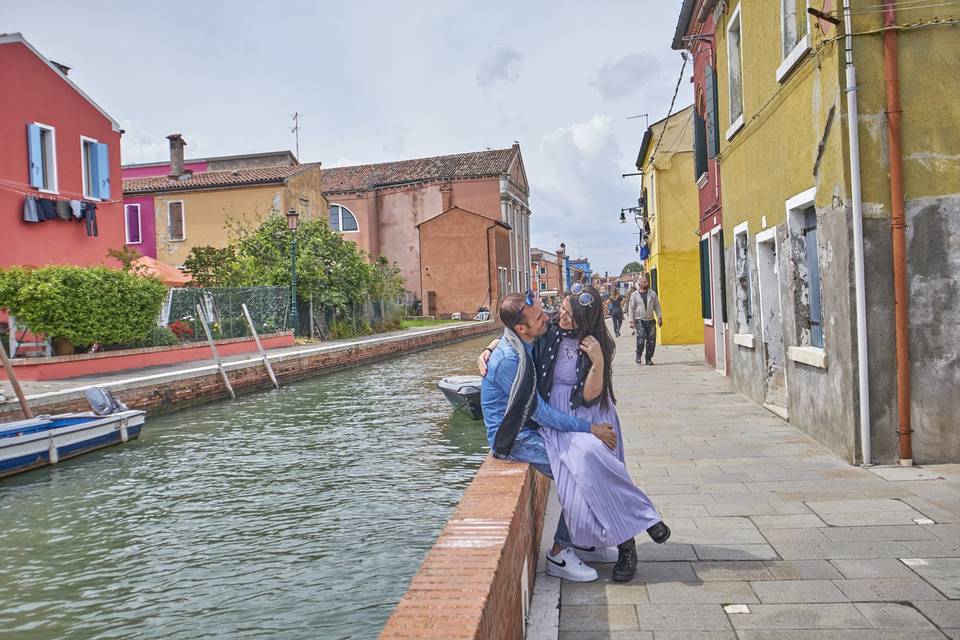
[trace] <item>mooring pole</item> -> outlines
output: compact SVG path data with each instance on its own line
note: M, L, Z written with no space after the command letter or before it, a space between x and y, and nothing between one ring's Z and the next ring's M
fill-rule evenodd
M0 353L5 371L20 405L23 414L26 419L33 419L33 414L29 407L25 396L16 377L12 366L8 358L4 347L0 343Z
M236 396L234 391L230 383L226 372L224 368L210 331L205 313L200 304L196 304L196 308L198 313L216 363L225 385L231 398L235 400Z
M259 352L262 358L266 368L275 388L279 389L279 384L268 358L268 357L261 343L255 327L245 303L241 303L241 307L249 326Z

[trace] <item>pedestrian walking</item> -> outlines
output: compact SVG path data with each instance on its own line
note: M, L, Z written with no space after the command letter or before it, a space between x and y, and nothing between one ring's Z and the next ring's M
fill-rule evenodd
M612 289L608 302L608 310L613 324L614 334L617 338L621 335L620 332L624 317L623 308L623 299L616 287Z
M635 328L636 334L636 363L641 365L644 359L647 365L653 365L653 359L656 343L656 335L657 327L663 324L661 306L656 292L649 289L649 284L645 276L641 276L637 284L637 289L630 298L629 307L631 326Z

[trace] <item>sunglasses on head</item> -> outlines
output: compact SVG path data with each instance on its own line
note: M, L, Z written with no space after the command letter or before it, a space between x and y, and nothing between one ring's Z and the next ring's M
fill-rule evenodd
M578 303L582 306L590 306L594 301L594 295L584 291L584 285L580 282L575 282L571 287L571 293L577 296Z
M522 314L526 307L534 305L535 300L535 294L531 289L527 289L525 296L525 303L521 306L519 314Z

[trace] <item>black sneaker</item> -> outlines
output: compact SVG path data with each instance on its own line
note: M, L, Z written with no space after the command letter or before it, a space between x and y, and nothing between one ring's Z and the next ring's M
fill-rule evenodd
M655 543L662 544L668 540L671 534L671 530L669 528L664 522L660 521L650 527L646 530L648 534Z
M653 361L651 360L647 360L646 363L646 365L650 366L654 365Z
M631 581L634 577L636 572L638 561L635 542L632 538L618 546L618 559L612 571L612 579L617 582L626 582Z
M642 360L641 356L637 355L635 359L636 364L642 364Z

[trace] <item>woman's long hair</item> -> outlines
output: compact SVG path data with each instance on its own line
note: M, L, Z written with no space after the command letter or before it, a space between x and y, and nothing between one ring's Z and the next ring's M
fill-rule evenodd
M610 401L616 403L612 382L612 363L615 352L615 343L608 330L604 319L603 304L600 293L595 287L589 285L584 287L583 292L591 295L593 299L590 305L585 306L580 304L579 295L569 294L567 298L571 306L574 329L578 342L588 335L593 337L599 342L604 358L603 385L601 393L601 407L605 410L609 408Z

